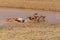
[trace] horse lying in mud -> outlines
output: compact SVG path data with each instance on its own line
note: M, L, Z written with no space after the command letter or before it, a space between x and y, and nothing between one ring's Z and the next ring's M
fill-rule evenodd
M29 23L31 23L35 22L33 23L39 22L37 23L41 22L45 22L45 16L42 16L38 17L28 17L27 19L21 18L16 18L15 21L22 23L27 23L25 22Z
M8 17L7 22L16 22L14 21L21 23L36 23L45 22L45 17L47 16L38 16L38 14L36 12L34 15L26 18L9 18Z

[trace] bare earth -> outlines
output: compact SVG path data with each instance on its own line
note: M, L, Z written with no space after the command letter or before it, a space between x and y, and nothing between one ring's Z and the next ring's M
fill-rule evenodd
M43 10L55 11L59 11L60 13L60 0L0 0L0 7L7 7L14 8L18 8L27 9L25 8L29 9L32 9Z

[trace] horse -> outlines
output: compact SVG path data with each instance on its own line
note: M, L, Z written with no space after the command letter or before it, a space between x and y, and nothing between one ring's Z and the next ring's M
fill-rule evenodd
M24 23L25 19L23 18L16 18L15 21L19 22Z
M46 20L45 21L46 16L42 16L38 17L37 21L40 22L45 22Z

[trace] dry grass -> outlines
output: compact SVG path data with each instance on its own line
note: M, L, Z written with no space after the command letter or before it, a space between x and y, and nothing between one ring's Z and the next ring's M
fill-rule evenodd
M0 0L0 7L8 7L17 8L30 9L32 9L43 10L56 11L60 11L60 0L44 0L46 1L42 0L34 0L36 1L32 0L24 0L26 1L22 0Z
M41 24L37 23L39 24L13 24L15 25L11 24L7 25L7 24L0 26L0 40L60 40L60 25L54 25L46 26L46 24Z

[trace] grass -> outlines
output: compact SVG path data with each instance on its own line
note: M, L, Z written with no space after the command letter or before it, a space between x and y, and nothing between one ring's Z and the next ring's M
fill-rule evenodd
M20 23L22 24L18 23L20 24L15 23L17 24L13 23L15 24L11 23L13 24L8 24L0 25L0 40L60 40L60 25L56 24L58 25L52 25L54 24L50 25L47 25L44 23L45 24L41 23L43 24L36 23L38 24L31 23L27 24L29 23L22 23L24 24ZM17 0L0 0L0 7L6 7L17 8L30 9L39 10L43 10L56 11L60 11L60 4L59 6L60 1L59 0L55 0L51 1L53 0L49 1L51 0L41 1L31 1Z
M59 40L60 38L60 25L50 25L46 26L46 24L13 24L15 25L11 24L8 25L6 24L2 25L0 27L0 40Z
M55 11L56 11L60 12L60 4L59 6L60 2L59 0L44 0L46 1L42 0L34 0L36 1L32 0L24 0L26 1L22 0L0 0L0 7L6 7L11 8L15 8L28 9L41 10L42 10Z

